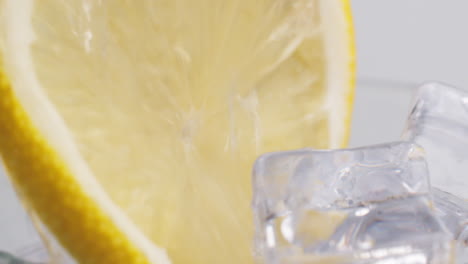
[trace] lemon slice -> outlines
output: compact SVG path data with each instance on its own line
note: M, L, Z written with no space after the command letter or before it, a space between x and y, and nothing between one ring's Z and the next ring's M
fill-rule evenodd
M19 193L66 250L80 263L253 263L251 250L252 230L250 207L250 170L256 156L264 152L305 147L326 148L344 146L348 137L354 70L354 58L349 3L341 0L222 0L93 1L89 0L0 0L0 151L7 169Z

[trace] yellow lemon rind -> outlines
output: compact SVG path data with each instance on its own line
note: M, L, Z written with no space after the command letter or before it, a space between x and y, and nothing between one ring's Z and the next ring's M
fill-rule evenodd
M114 222L90 197L82 188L75 178L68 170L64 163L34 127L16 97L6 76L0 70L0 148L2 158L16 188L26 200L25 202L32 208L64 247L68 249L70 254L82 263L150 263L146 255L132 243Z

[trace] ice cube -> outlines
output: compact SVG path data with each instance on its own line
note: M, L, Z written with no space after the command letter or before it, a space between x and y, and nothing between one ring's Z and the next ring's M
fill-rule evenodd
M254 198L253 205L256 228L255 244L258 257L270 263L449 263L451 244L451 237L434 213L431 199L427 172L423 152L417 145L407 142L399 142L362 148L335 150L317 150L307 149L266 154L258 159L254 168Z
M452 236L456 243L456 254L457 263L468 263L468 203L467 201L449 193L440 190L436 188L432 188L432 193L435 211L438 217Z
M430 176L431 185L443 191L448 192L464 199L468 199L468 91L455 88L439 83L430 83L422 86L419 90L416 98L415 105L410 115L403 138L415 142L424 148Z
M454 238L460 237L466 227L468 227L468 202L465 200L446 192L440 190L436 188L433 188L432 191L434 206L436 213L441 220L445 225L449 231L453 234Z
M254 169L254 182L256 194L267 202L270 208L286 202L288 208L311 206L315 208L353 207L374 202L412 195L425 193L429 192L429 184L422 150L414 144L399 142L362 148L334 150L316 150L306 149L295 151L278 152L264 155L257 160ZM262 192L269 192L263 196Z
M457 253L459 261L468 261L468 150L468 91L452 87L439 83L430 83L424 85L420 88L416 97L414 108L411 112L403 138L415 142L423 147L426 153L426 158L430 174L430 179L436 212L438 216L456 240L458 247Z

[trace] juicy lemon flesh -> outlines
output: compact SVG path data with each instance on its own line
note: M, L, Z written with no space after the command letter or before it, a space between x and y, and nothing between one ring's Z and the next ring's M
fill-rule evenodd
M305 147L323 148L328 146L328 110L325 105L326 70L319 1L247 0L70 1L42 0L35 3L32 18L35 40L32 46L32 55L37 77L47 95L68 126L80 152L96 177L110 197L156 245L166 248L173 263L251 263L252 226L250 209L251 187L250 171L256 156L264 152Z

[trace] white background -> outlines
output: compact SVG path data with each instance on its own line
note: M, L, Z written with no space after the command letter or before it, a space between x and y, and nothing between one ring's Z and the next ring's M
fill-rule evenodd
M357 46L358 78L351 145L356 146L397 140L402 130L410 102L411 92L419 83L429 80L439 80L461 87L468 87L468 0L352 0ZM32 239L31 243L34 244L35 237L31 227L27 223L27 218L21 210L3 173L0 170L0 249L15 250L27 239Z
M357 46L357 74L358 78L355 109L351 142L352 146L396 140L401 133L411 100L412 90L422 82L434 80L442 81L463 88L468 88L468 1L464 0L352 0Z

